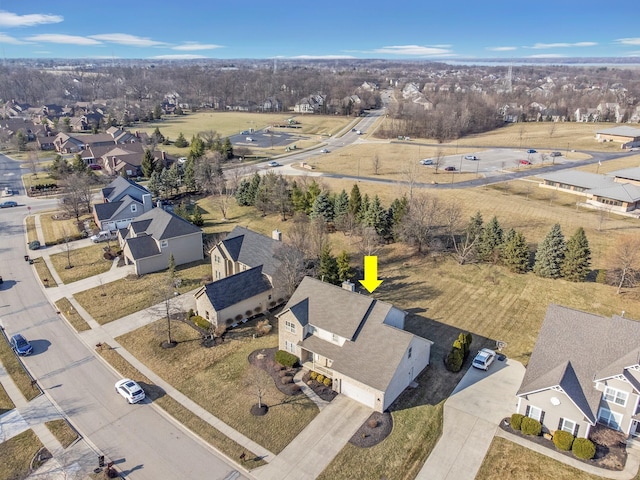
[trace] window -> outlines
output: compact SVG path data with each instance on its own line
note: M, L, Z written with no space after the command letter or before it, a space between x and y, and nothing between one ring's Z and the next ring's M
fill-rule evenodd
M214 255L214 259L215 263L220 263L220 257L218 255Z
M604 396L603 394L604 399L608 402L612 402L616 404L624 407L626 404L628 396L628 393L620 390L615 389L611 387L606 387L604 391Z
M600 408L598 415L598 421L614 429L618 430L620 429L620 425L622 421L622 414L611 411L605 408Z
M137 210L137 206L136 204L132 204L130 207L131 212L136 212Z
M295 323L289 321L285 321L285 330L288 332L296 334L296 327Z
M209 311L205 311L205 317L207 321L210 319Z
M528 410L526 416L532 418L541 422L542 416L543 411L539 408L534 406L529 406L527 410Z
M560 421L559 429L570 433L575 436L577 433L578 428L577 427L577 423L569 419L561 418Z
M220 279L222 278L221 276L221 272L216 271L215 273L216 279Z
M410 359L412 355L412 347L409 347L408 352L408 358Z
M287 352L295 354L295 345L294 343L289 341L285 341L285 349Z
M168 247L168 240L161 240L160 245L161 248L165 248Z

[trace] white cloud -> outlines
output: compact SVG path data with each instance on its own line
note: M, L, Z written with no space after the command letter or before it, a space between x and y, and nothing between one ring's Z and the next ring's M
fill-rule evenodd
M101 45L101 42L90 38L79 36L59 34L40 34L28 37L27 40L35 42L41 42L61 44L72 44L85 46L94 45Z
M221 45L211 44L202 44L195 42L186 42L185 44L172 47L173 50L188 51L208 50L220 48L225 48Z
M499 51L497 52L504 51L512 51L517 49L517 47L511 46L500 46L498 47L488 47L485 49L492 51Z
M624 38L616 40L619 44L636 46L640 44L640 38Z
M567 56L568 55L560 54L536 54L534 55L530 55L525 58L566 58Z
M14 13L0 10L0 26L7 27L26 27L44 24L59 23L63 21L63 17L58 15L36 14L18 15Z
M351 59L356 58L349 55L300 55L291 57L289 57L293 59L314 60L320 60L324 59L328 60ZM280 58L287 58L285 57L277 57Z
M169 54L165 55L159 55L150 57L151 59L168 60L187 60L194 59L209 58L203 55L191 54Z
M408 45L401 46L386 46L378 49L374 49L371 53L381 54L404 55L427 56L444 56L453 54L448 48L441 48L444 46L430 46Z
M140 37L128 34L120 33L112 33L110 34L105 34L91 35L90 38L97 40L124 45L140 47L146 47L167 45L166 43L152 40L148 38Z
M0 43L19 45L27 43L3 33L0 33Z
M596 42L578 42L574 43L537 43L530 47L525 47L528 48L537 49L556 48L560 48L583 47L590 47L598 45Z

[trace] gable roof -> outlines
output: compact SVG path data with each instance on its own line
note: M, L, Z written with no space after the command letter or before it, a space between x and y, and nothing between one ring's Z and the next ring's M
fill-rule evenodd
M119 201L126 194L133 196L131 197L137 196L136 200L140 202L142 201L142 196L146 194L151 194L148 190L135 182L120 176L118 176L110 183L102 189L102 194L104 199L109 202ZM134 187L135 190L127 192L130 187Z
M630 137L640 137L640 129L624 126L617 126L619 127L608 128L610 129L599 130L595 133L600 134L616 135Z
M606 187L590 189L589 193L595 196L607 198L624 202L636 203L640 198L640 186L631 184L621 183L615 183Z
M155 239L148 235L143 235L136 237L127 237L126 242L134 260L138 260L160 254L161 252Z
M640 323L635 321L616 316L609 318L557 305L550 304L547 311L521 385L516 395L521 396L559 386L591 422L595 424L601 393L594 388L596 379L614 375L622 375L625 367L629 366L628 361L633 351L637 360L640 349L637 344L637 340L640 336Z
M236 226L219 245L223 245L233 261L241 263L252 268L262 264L263 272L272 277L275 275L281 262L276 258L278 250L282 248L293 248L279 241L240 226Z
M622 179L635 180L640 180L640 167L633 167L612 171L607 174L611 176Z
M140 215L135 220L131 222L130 229L134 231L136 236L145 233L151 236L158 241L203 232L200 228L180 217L161 208L154 208Z
M201 291L206 294L215 310L220 311L245 300L270 290L272 286L268 279L262 272L262 266L258 266L235 274L205 285Z
M315 335L309 335L299 343L303 348L331 359L333 370L380 391L386 391L408 349L415 340L430 342L384 322L390 314L404 315L404 313L392 305L367 296L355 293L310 277L305 277L279 316L292 314L301 324L307 323L348 339L341 346L322 339Z
M544 180L563 183L587 189L606 187L616 184L613 178L609 176L575 170L560 171L539 175Z

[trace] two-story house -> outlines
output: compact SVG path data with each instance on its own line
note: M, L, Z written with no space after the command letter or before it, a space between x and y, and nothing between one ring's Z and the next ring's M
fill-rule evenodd
M609 318L552 304L548 309L519 391L517 412L540 421L545 431L565 430L579 437L588 437L591 427L599 423L632 436L640 435L640 322L615 315Z
M151 210L153 206L151 194L147 189L136 183L122 177L117 177L108 185L102 189L102 195L103 199L102 203L95 203L93 206L93 216L96 224L102 231L112 231L127 227L133 219Z
M118 231L118 240L123 251L123 255L127 262L134 265L136 274L140 275L163 270L168 268L170 256L173 255L176 266L204 259L202 232L201 229L180 217L159 208L154 208L149 211L137 217L129 226Z
M279 348L289 352L298 357L304 368L320 373L332 379L333 389L379 412L385 411L392 403L416 378L429 363L432 342L404 330L405 312L388 303L352 292L352 284L346 284L343 288L309 277L305 277L278 317L279 333Z

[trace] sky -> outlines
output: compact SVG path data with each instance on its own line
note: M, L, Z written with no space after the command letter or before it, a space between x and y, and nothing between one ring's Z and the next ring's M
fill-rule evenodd
M640 28L631 2L622 7L592 0L543 0L523 2L511 0L395 1L370 0L358 2L333 0L296 2L255 0L144 0L100 2L69 0L55 2L38 0L0 0L0 53L3 58L144 59L269 59L273 58L302 59L368 59L453 61L457 59L520 58L551 58L559 62L566 57L638 57L640 62Z

